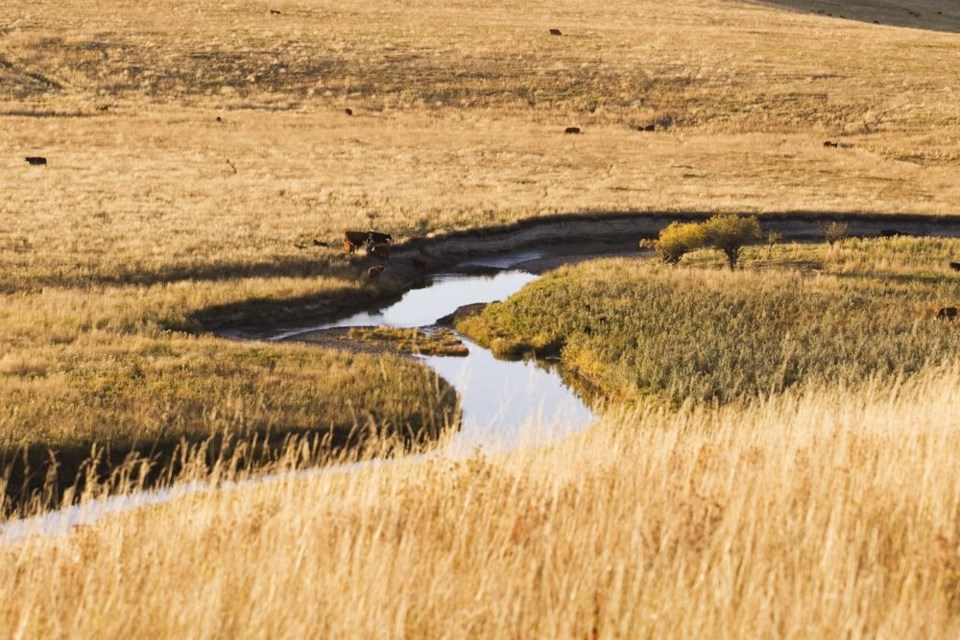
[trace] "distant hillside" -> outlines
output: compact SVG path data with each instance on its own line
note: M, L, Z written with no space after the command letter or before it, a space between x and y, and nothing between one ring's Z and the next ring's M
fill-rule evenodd
M0 18L0 105L23 102L92 110L117 100L280 109L349 104L377 111L396 109L493 109L517 112L552 110L589 115L594 121L710 128L733 132L819 128L850 132L960 124L960 37L952 33L960 24L960 2L892 2L683 0L669 3L623 0L589 3L566 0L537 7L515 0L484 6L469 3L401 2L233 2L153 0L135 3L63 2L56 12L40 12L31 1L14 0ZM920 27L934 31L894 28L889 25Z

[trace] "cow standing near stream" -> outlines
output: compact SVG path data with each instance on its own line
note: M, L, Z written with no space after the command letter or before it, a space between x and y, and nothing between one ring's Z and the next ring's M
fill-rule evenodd
M361 248L367 249L368 253L384 257L389 255L389 248L392 243L392 235L387 233L372 231L346 231L344 235L344 250L348 253L353 253Z

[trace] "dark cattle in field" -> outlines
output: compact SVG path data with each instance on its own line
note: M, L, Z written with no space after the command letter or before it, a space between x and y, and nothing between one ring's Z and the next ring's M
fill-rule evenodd
M908 234L906 234L898 230L892 229L884 229L880 231L880 236L887 238L904 236Z
M954 319L958 317L958 311L957 307L945 307L937 311L936 317L939 319Z
M648 124L643 127L643 131L648 132L653 132L657 129L655 124Z
M346 108L345 110L345 114L348 116L352 116L353 114L353 110L350 108Z
M32 165L46 165L48 160L44 157L31 157L25 157L26 162Z
M550 35L555 36L560 36L563 34L562 33L559 29L555 28L551 28L549 31Z
M270 9L270 14L273 15L281 15L281 11L274 9Z
M566 134L580 134L582 130L578 127L567 127L564 132Z
M345 231L344 250L351 253L362 247L367 249L370 253L376 253L374 248L379 247L378 251L383 252L386 247L392 243L392 235L390 234L372 231Z
M823 144L824 147L831 148L835 148L839 147L839 143L838 142L830 141L825 141Z
M369 279L375 279L379 277L385 269L385 265L375 265L368 268L366 274Z
M950 261L949 266L952 270L959 271L960 271L960 262L951 262Z
M390 234L372 231L368 232L368 242L375 245L384 244L388 244L392 242L392 235Z
M368 237L368 232L349 231L345 231L344 248L348 253L352 253L366 244Z

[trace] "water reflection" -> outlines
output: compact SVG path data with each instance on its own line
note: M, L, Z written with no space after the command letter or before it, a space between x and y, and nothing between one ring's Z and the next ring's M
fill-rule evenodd
M586 428L595 419L592 411L565 385L556 371L531 360L519 361L499 361L488 351L466 340L471 354L463 359L433 356L423 357L423 361L456 388L460 397L462 416L462 427L451 445L455 453L462 453L481 447L485 452L509 450L522 446L535 446Z
M498 361L489 351L465 339L471 353L466 357L425 356L421 360L456 388L460 398L462 417L461 429L454 441L452 454L457 455L478 448L488 451L502 451L528 445L535 446L585 428L594 418L593 412L564 384L557 370L531 360L521 361ZM407 328L428 326L462 306L505 299L540 277L520 270L507 270L491 275L444 274L436 276L430 286L409 292L393 305L373 313L359 313L347 319L325 325L316 329L378 325Z
M467 304L489 302L500 300L518 291L527 284L537 279L536 275L522 271L512 270L490 275L441 274L435 277L429 286L408 291L400 300L386 308L373 312L362 312L342 320L273 336L275 340L288 339L313 331L339 327L374 326L382 325L404 328L432 325L440 318Z

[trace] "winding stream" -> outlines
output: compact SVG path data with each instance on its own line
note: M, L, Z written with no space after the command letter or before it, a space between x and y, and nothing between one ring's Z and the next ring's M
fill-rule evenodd
M464 338L469 350L467 357L421 356L421 360L455 388L459 397L462 416L460 428L451 445L452 452L463 453L481 448L486 452L502 451L526 445L536 446L586 428L595 418L593 412L563 382L552 364L532 360L506 361L497 359L487 350ZM375 325L405 328L416 327L429 328L440 318L467 304L492 302L506 298L540 276L522 270L509 268L491 275L438 274L428 287L409 291L397 302L377 312L363 312L337 322L328 323L312 328L280 333L273 339L309 341L311 336L329 329ZM500 267L487 263L471 262L462 267ZM526 256L514 256L515 263Z
M461 409L461 426L448 447L434 454L456 458L470 455L480 449L485 453L503 452L523 446L538 446L585 429L595 420L595 414L563 382L554 364L531 360L509 361L498 360L487 350L464 338L470 352L466 357L418 356L457 390ZM537 252L528 252L469 261L457 266L462 270L490 269L499 271L486 275L471 275L454 270L434 276L428 286L408 291L399 301L379 311L359 313L342 320L294 330L277 331L269 340L309 341L311 335L333 328L378 325L406 328L433 326L438 319L465 305L504 299L540 276L516 267L543 257ZM215 488L202 482L102 498L23 520L13 520L0 526L0 541L14 542L31 535L63 535L74 527L91 525L104 516L146 506L167 502L182 496L215 490L222 491L278 481L291 474L265 476L253 480L225 483ZM306 470L292 474L298 477L353 471L364 466L415 462L424 456L411 456L400 460L376 461Z

